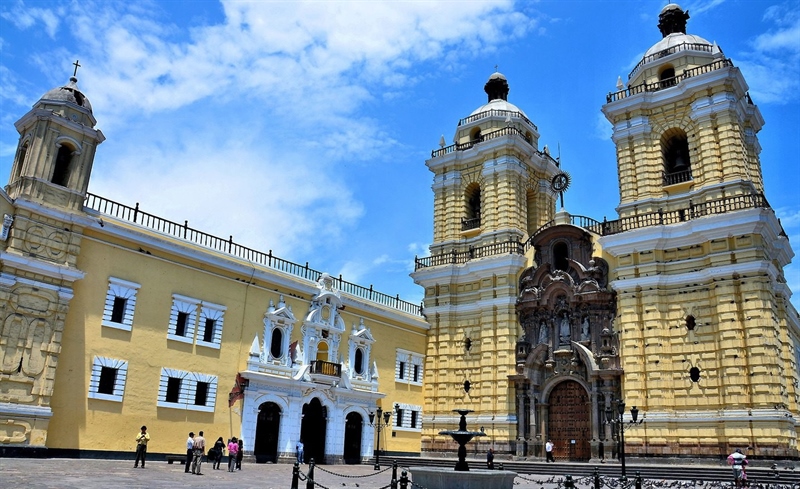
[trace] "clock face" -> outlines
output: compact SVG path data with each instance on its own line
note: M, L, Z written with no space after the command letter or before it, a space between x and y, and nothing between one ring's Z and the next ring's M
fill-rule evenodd
M565 190L569 186L570 182L570 178L568 174L563 172L557 174L552 178L551 183L551 188L556 192L561 192Z

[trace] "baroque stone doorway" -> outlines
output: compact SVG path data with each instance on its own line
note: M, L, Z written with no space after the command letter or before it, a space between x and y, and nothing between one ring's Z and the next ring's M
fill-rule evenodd
M359 464L362 462L361 455L363 417L358 413L352 412L347 415L345 424L344 445L344 451L343 456L345 464Z
M555 444L554 453L556 460L581 461L588 461L591 457L591 403L589 395L584 388L577 381L567 380L557 385L550 394L548 414L549 424L548 434L550 439Z
M313 398L310 402L304 405L302 412L301 438L304 444L304 449L305 461L308 463L312 458L316 464L325 464L325 450L327 419L327 410L322 404L318 398Z

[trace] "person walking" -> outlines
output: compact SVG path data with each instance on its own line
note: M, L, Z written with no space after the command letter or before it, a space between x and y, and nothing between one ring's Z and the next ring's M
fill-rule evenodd
M222 458L224 454L226 445L222 437L220 436L214 445L212 449L214 452L215 457L212 465L212 469L219 470ZM211 452L211 450L208 451Z
M744 486L745 468L748 463L746 457L738 447L736 450L727 457L727 461L732 468L734 479L735 487L739 488Z
M296 447L297 462L300 464L304 464L304 445L302 439L301 439L297 442Z
M185 465L185 473L189 473L193 457L194 432L189 432L189 435L186 444L187 451Z
M228 471L231 472L235 471L236 459L238 452L239 445L236 437L233 437L228 445Z
M147 448L147 444L150 440L150 436L147 432L146 426L142 426L140 433L137 434L136 439L137 446L136 449L136 456L134 468L137 468L140 460L141 462L142 468L145 468L145 460Z
M554 445L550 439L549 438L545 445L546 457L546 463L555 462L553 454Z
M494 457L493 450L494 449L490 448L487 453L487 469L489 470L493 470L494 468L494 462L493 464Z
M199 431L198 437L195 437L193 445L193 451L192 474L203 475L201 472L202 457L204 456L205 452L205 439L203 436L203 431Z
M238 450L236 458L236 468L237 470L241 470L241 462L242 464L244 450L243 445L243 439L239 437L238 444Z

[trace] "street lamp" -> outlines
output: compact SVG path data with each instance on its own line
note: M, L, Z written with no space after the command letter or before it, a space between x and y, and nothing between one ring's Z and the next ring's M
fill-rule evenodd
M380 464L379 460L380 450L380 439L381 432L388 427L391 415L390 411L383 412L381 407L377 407L376 413L371 412L368 414L370 425L376 428L377 434L377 449L374 451L375 455L375 459L374 470L380 470ZM375 421L377 416L377 422Z
M607 407L605 411L607 424L610 424L612 428L612 436L615 435L618 443L618 452L621 465L621 472L623 481L626 480L625 445L624 438L624 432L626 428L624 424L623 417L626 405L623 400L619 399L615 401L612 400L612 404L616 405L616 411L611 408L611 406ZM639 411L635 405L630 409L631 419L630 423L628 427L642 423L644 419L637 422Z

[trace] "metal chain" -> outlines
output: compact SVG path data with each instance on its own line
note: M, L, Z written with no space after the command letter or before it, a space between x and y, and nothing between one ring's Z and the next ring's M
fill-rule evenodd
M319 470L326 473L336 476L344 478L365 478L374 477L379 475L392 469L391 465L385 469L375 472L363 475L353 475L339 474L325 469L318 465L315 465L315 470Z

